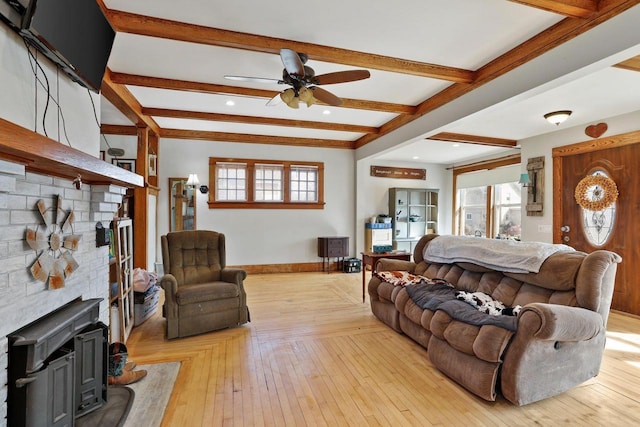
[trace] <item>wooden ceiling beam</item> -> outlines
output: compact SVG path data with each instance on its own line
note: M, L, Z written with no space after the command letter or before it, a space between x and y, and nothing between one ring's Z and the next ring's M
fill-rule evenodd
M116 135L133 136L137 136L138 128L135 126L118 125L106 124L102 124L100 128L100 133L104 135Z
M573 18L587 18L598 10L598 0L508 0L513 2L529 6L547 11Z
M631 58L627 60L614 65L614 67L615 67L632 71L640 72L640 55Z
M279 91L275 91L207 83L187 81L155 77L135 75L123 73L111 72L111 77L112 81L119 84L154 88L161 89L188 91L201 93L218 94L227 94L262 98L270 99L279 94ZM398 114L414 114L416 110L415 106L383 102L342 98L343 102L339 108L345 108L374 111ZM323 105L328 105L319 101L318 104Z
M454 142L474 144L501 147L516 147L517 141L515 140L473 135L446 132L442 132L425 139L433 140Z
M469 83L474 80L474 72L469 70L380 55L366 53L333 47L225 30L109 9L106 12L106 16L114 30L120 32L208 45L248 50L266 53L279 54L280 49L285 47L307 54L310 59L353 66L450 81L458 83Z
M480 161L451 167L446 169L453 170L454 176L459 174L473 172L481 170L489 170L505 166L521 163L521 154L516 154L510 155L499 158Z
M103 78L101 89L101 94L129 119L134 124L139 127L147 127L157 135L160 133L160 128L156 122L150 117L143 114L141 105L139 103L126 87L120 84L113 82L111 78L111 71L107 69Z
M170 109L154 108L143 108L142 113L151 116L204 120L220 122L231 122L247 124L278 126L328 130L329 131L338 131L360 133L378 133L378 127L347 124L285 119L216 113Z
M277 145L344 149L354 149L354 142L350 141L321 139L288 137L265 135L246 134L206 131L175 129L162 129L161 137L165 138L214 141L242 143L251 143Z

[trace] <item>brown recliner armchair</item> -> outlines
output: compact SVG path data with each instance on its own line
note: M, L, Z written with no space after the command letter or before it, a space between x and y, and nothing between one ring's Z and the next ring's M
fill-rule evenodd
M249 321L249 312L246 302L246 294L242 283L247 274L244 270L226 268L225 235L214 231L197 230L172 232L161 236L164 275L161 281L161 285L165 292L163 315L167 321L167 339L184 337L243 324Z

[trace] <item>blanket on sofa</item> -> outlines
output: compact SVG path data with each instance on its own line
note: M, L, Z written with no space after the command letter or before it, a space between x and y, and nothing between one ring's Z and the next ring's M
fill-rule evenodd
M552 244L540 242L522 242L510 240L491 239L466 236L455 236L445 235L434 238L425 248L423 256L426 261L445 264L449 264L457 262L468 262L498 271L514 273L538 273L542 264L550 255L560 251L574 251L572 247L562 244Z
M517 317L502 315L492 315L478 311L478 309L464 301L457 299L456 294L457 290L449 284L420 282L413 285L405 287L409 296L419 307L433 311L439 310L443 310L453 318L460 321L477 326L488 325L498 326L513 331L517 331Z

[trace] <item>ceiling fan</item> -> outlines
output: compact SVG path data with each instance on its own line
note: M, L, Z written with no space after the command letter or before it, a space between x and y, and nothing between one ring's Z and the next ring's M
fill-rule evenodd
M299 101L305 102L308 108L318 100L329 105L338 106L342 104L342 99L328 91L317 86L362 80L370 77L369 70L353 70L336 72L317 75L311 67L305 65L308 59L308 55L284 48L279 51L284 67L282 80L275 79L226 75L225 78L238 81L249 81L253 82L285 84L292 86L270 100L266 105L274 105L283 100L290 108L298 108Z

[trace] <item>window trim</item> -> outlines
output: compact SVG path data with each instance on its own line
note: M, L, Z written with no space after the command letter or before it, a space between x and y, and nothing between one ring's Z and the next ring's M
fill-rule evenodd
M216 208L221 209L323 209L325 204L324 197L324 162L318 162L252 159L209 157L209 186L210 190L208 200L208 205L210 209ZM246 165L246 179L247 185L245 190L247 194L247 201L216 201L216 167L218 163L234 163ZM254 188L255 180L255 164L268 165L278 165L283 166L284 172L284 176L283 191L284 201L256 201ZM304 166L317 168L318 173L317 186L317 201L312 202L306 201L291 201L290 186L291 166Z
M458 196L457 179L458 175L481 170L489 169L521 163L520 153L515 155L507 156L500 158L472 163L466 165L462 165L452 168L453 175L452 178L452 226L454 235L460 235L459 210L460 203ZM489 221L487 230L492 225ZM486 212L490 212L489 208ZM486 216L490 217L493 215L488 215Z

